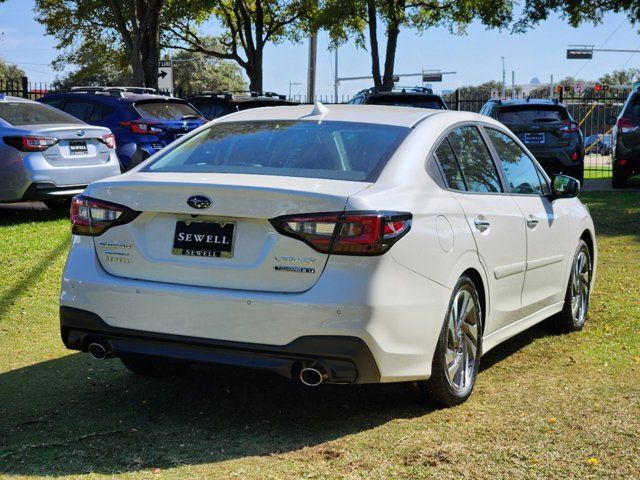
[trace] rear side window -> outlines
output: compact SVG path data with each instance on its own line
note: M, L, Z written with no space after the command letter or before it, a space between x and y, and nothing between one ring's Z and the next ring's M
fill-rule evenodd
M150 102L138 102L135 104L135 108L144 119L168 121L176 121L192 117L202 118L201 116L196 110L186 103L174 102L165 102L161 101L157 102Z
M447 137L459 163L465 180L467 189L473 192L502 192L502 188L500 182L497 170L489 151L478 129L474 126L463 126L453 130Z
M90 123L101 120L101 104L94 102L79 100L68 100L64 107L64 111L75 117L88 123Z
M570 119L567 111L560 106L548 105L550 106L538 105L525 106L507 107L503 107L497 111L497 118L500 122L508 124L528 124L544 122L550 122L565 121Z
M164 153L145 169L151 172L188 172L211 173L254 174L374 182L379 174L399 145L410 132L409 128L385 125L324 121L257 121L253 122L228 122L211 125L175 148Z
M512 193L521 194L532 194L543 195L543 186L537 168L531 159L515 141L505 134L496 130L487 127L485 130L494 146L502 164L508 182Z
M61 111L51 107L37 103L23 102L0 102L0 118L12 125L60 124L83 124L79 120Z
M636 120L640 119L640 95L635 95L632 99L624 114L625 117L630 118Z
M466 190L466 186L457 159L447 139L444 139L435 151L436 159L442 171L449 188L462 191Z

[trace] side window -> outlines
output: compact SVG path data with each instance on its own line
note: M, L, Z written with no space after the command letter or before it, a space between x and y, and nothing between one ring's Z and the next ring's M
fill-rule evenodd
M487 133L497 152L504 170L512 193L521 194L543 194L543 186L536 167L532 160L518 144L507 135L497 130L490 128L485 128Z
M96 105L92 102L75 100L68 100L65 106L64 111L77 118L88 123L97 120L100 114L99 109L95 109Z
M478 129L474 126L463 126L453 130L447 137L460 165L466 184L467 189L472 192L502 192L502 188L500 182L497 170L487 147Z
M41 102L52 107L59 109L61 109L62 106L64 102L64 98L48 99L46 97L42 99L41 98Z
M444 175L447 184L449 188L457 190L466 191L467 189L458 163L454 153L447 139L444 139L437 148L435 152L436 159Z

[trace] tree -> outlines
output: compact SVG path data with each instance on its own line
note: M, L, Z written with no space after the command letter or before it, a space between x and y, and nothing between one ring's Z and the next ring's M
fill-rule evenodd
M246 84L239 67L236 63L229 61L216 59L201 53L181 51L173 57L174 65L174 83L175 89L180 96L205 91L242 91L247 89Z
M638 81L640 81L640 69L631 68L633 69L621 70L614 70L611 74L606 74L599 78L597 83L605 84L610 85L622 85L629 86Z
M168 38L165 47L203 54L222 60L233 60L245 70L252 91L263 91L263 56L265 46L270 43L277 44L285 40L299 41L316 5L316 0L221 0L214 2L203 0L182 0L182 12L167 23ZM223 33L217 45L207 44L206 39L198 31L198 26L213 15L217 18L223 29Z
M21 78L26 76L25 72L16 65L12 64L6 62L0 58L0 80L5 81L13 82L17 82L21 81Z
M57 49L67 50L60 59L73 58L79 49L94 41L100 41L117 49L122 48L126 54L132 69L134 82L138 86L157 87L157 66L160 53L160 20L170 0L36 0L36 20L46 27L47 34L54 36L58 40Z
M602 23L605 13L612 12L626 14L630 22L634 25L640 23L640 7L637 0L525 0L521 18L514 26L513 30L520 33L547 19L550 13L560 13L573 28L585 22L596 24Z
M510 21L512 13L512 2L501 0L466 0L460 1L438 0L324 0L319 17L319 25L328 30L333 41L336 45L354 36L356 44L362 48L368 44L371 57L374 86L381 90L391 90L393 86L393 78L398 37L402 28L412 28L422 32L434 26L447 26L452 32L463 33L466 26L475 19L480 19L483 24L492 27L503 27ZM385 30L386 42L383 68L382 69L378 33L380 22Z

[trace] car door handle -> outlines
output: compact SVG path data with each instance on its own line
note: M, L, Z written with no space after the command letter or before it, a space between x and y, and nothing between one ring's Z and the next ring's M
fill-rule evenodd
M475 219L474 222L476 229L482 232L486 231L490 226L490 222L487 220L479 219Z
M538 225L539 221L537 218L532 215L528 215L530 216L527 219L527 226L531 229L533 229Z

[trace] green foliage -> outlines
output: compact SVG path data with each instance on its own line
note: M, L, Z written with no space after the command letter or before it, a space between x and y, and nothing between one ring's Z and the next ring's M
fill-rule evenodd
M12 81L16 82L21 80L21 76L22 77L26 76L26 73L16 65L5 62L4 60L0 58L0 80L7 81Z
M604 75L598 79L598 83L612 85L631 85L635 82L640 81L640 69L632 68L625 70L614 70L612 73Z
M246 83L237 64L233 62L219 59L199 53L180 51L173 57L174 63L174 85L177 92L182 95L206 91L240 91L248 89Z

